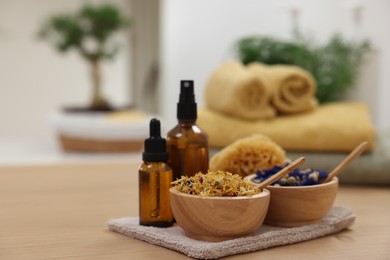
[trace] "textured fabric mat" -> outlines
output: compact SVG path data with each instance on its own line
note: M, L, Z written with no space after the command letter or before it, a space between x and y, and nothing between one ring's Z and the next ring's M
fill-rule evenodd
M139 221L138 217L127 217L109 220L107 224L110 230L141 240L160 246L177 251L194 258L205 259L213 259L231 255L239 254L305 241L313 239L338 232L351 226L355 219L355 215L347 208L339 206L335 206L330 211L320 222L313 224L292 228L273 227L264 225L252 235L235 239L219 242L208 242L195 240L185 236L183 230L177 225L167 228L148 227L139 225Z

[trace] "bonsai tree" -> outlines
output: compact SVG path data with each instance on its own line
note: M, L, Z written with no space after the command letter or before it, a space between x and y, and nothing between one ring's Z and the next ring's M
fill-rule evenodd
M90 66L93 88L93 93L89 108L92 110L111 110L111 106L102 93L102 88L101 61L105 59L112 59L117 53L119 48L117 44L112 43L112 36L117 32L125 28L130 25L130 21L123 15L117 7L109 4L94 6L86 5L74 14L61 14L50 17L46 20L39 32L38 36L42 39L49 40L61 54L74 49L87 61Z

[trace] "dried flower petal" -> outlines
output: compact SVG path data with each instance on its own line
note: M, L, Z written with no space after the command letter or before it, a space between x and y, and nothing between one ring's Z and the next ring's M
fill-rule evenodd
M200 172L192 177L183 176L179 179L171 183L175 185L175 186L178 191L189 194L198 195L203 197L214 196L224 197L241 196L248 196L260 193L262 191L255 187L252 183L244 181L240 175L224 171L210 171L206 175Z

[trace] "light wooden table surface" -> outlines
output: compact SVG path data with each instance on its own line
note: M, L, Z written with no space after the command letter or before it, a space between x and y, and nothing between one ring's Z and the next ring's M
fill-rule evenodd
M115 164L93 164L9 167L0 167L0 259L8 260L13 259L185 259L183 254L107 231L106 222L110 218L138 215L138 193L137 164L124 162ZM351 229L337 234L305 242L226 258L266 259L390 259L390 188L354 187L342 186L338 194L336 204L350 207L358 217Z

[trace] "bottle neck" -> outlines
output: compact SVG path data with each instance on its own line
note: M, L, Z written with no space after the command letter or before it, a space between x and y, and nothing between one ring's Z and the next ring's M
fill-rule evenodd
M181 127L190 127L196 124L196 119L190 120L180 120L179 118L178 123Z
M163 161L144 161L143 160L144 164L149 165L157 165L157 166L161 165L165 165L167 163Z

